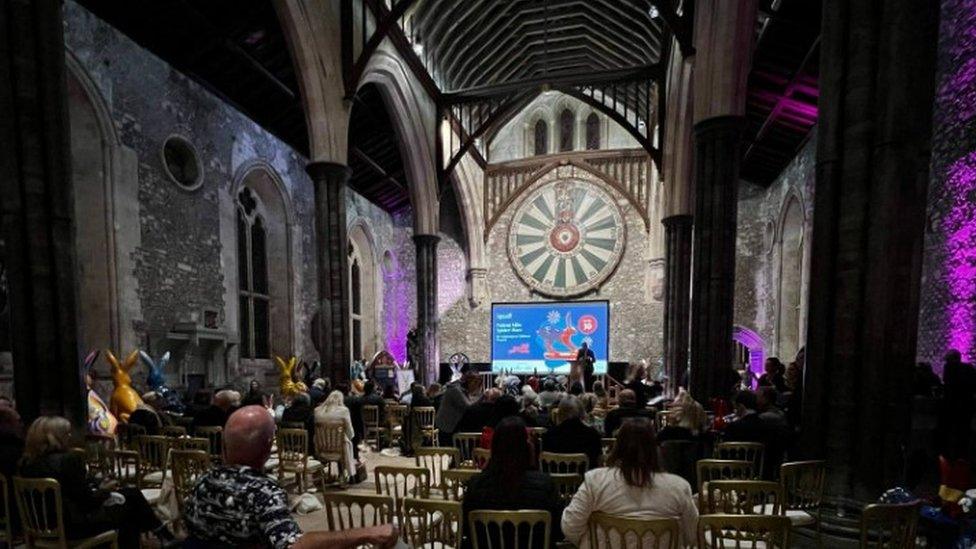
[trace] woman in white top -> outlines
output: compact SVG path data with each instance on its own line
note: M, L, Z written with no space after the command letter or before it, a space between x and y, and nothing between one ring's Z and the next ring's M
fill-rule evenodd
M617 433L615 445L607 459L608 467L593 469L585 474L584 481L562 515L561 524L566 540L576 543L581 549L590 548L588 522L591 514L598 511L612 515L633 518L677 518L679 522L683 546L696 543L698 513L689 483L677 475L663 472L658 462L658 447L653 426L648 419L632 418L624 421ZM601 541L600 546L607 546L606 541Z
M344 452L347 471L351 478L357 473L353 455L353 439L355 435L351 419L350 410L345 406L343 394L337 390L330 393L326 399L315 409L314 414L315 423L317 427L324 424L341 424L345 427L346 447Z

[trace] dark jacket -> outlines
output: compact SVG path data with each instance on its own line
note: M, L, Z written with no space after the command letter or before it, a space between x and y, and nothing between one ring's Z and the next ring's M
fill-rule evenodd
M159 435L162 424L161 418L153 411L141 408L134 411L129 418L129 424L135 424L144 427L147 435Z
M639 417L647 419L654 419L651 412L641 407L626 407L622 406L608 412L604 422L604 431L606 437L613 437L616 431L625 419L635 417Z
M464 526L468 526L468 514L474 510L528 510L533 509L549 511L551 518L551 546L562 539L560 521L563 508L558 495L557 489L548 474L539 471L531 470L526 472L516 489L512 490L507 483L487 472L479 474L471 479L465 492L462 504ZM534 548L542 548L541 537L538 532L535 536L537 542ZM478 545L487 547L486 542ZM470 547L470 542L464 546ZM496 542L495 546L502 546Z
M601 435L597 430L584 424L579 418L565 420L559 424L547 430L543 435L542 449L547 452L566 453L582 453L587 455L589 462L589 468L597 468L601 451Z
M364 397L364 404L377 406L378 412L378 416L381 423L385 417L385 401L380 394L373 393Z
M468 407L468 400L458 383L449 384L443 395L440 405L437 410L435 418L435 425L442 433L455 433L460 432L459 427Z
M758 380L758 387L773 387L780 393L788 392L789 390L785 382L785 377L783 373L778 372L772 375L765 373L760 376Z
M728 442L753 442L768 443L768 430L758 413L750 413L729 424L722 433L722 440Z
M192 424L194 428L204 426L216 426L223 427L226 423L229 413L217 406L212 405L207 408L199 412L194 418Z
M108 495L107 491L93 490L87 481L85 463L82 455L71 452L59 452L50 454L22 466L19 474L28 478L52 478L59 481L63 504L63 520L69 537L80 537L91 532L88 522L102 521L101 517L96 518L96 514L102 510L102 503Z
M490 425L494 412L494 403L490 403L483 400L468 407L458 425L457 432L481 432L484 428L492 425Z

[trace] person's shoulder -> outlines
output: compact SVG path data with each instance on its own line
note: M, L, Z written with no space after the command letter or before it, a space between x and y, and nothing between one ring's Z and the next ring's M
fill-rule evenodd
M654 474L654 484L662 488L683 491L691 491L691 486L689 482L681 476L667 472L662 472Z

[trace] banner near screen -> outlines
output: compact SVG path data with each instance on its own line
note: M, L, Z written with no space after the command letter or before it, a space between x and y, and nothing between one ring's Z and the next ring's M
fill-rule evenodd
M492 304L492 370L528 374L569 373L571 361L575 360L578 350L585 341L595 354L595 373L606 373L608 361L609 306L607 301L579 301L575 302L547 302L508 304Z

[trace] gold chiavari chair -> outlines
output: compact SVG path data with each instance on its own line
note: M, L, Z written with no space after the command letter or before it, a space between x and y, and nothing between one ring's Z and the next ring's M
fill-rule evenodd
M159 435L144 435L135 439L135 445L137 449L142 469L140 473L140 482L143 487L159 488L164 483L167 467L170 439Z
M606 461L615 444L616 439L612 437L607 438L601 438L601 465L606 463Z
M160 433L162 435L171 438L175 438L184 437L188 435L186 427L179 425L169 425L161 428Z
M759 480L762 476L764 461L765 446L761 443L753 442L722 442L715 445L714 456L717 459L732 460L742 460L752 462L752 477Z
M404 499L408 497L423 499L428 499L430 494L430 471L422 467L411 467L377 466L374 470L374 477L376 493L380 495L390 496L394 499L395 513L399 523L403 524L402 504Z
M803 461L783 463L780 467L780 482L783 487L785 513L794 528L815 526L818 543L822 543L821 522L821 507L823 499L826 471L826 463L822 460Z
M583 475L574 473L550 473L550 476L557 489L560 499L564 505L568 505L579 488L583 481Z
M716 514L700 515L698 525L698 544L700 549L723 549L731 547L738 549L785 549L791 547L790 540L791 531L789 519L783 516L763 515Z
M134 449L133 444L138 437L147 435L148 434L146 430L142 425L131 423L120 422L116 429L119 440L119 444L126 449Z
M388 433L388 428L381 423L379 408L377 405L364 405L362 413L365 429L364 440L368 445L372 439L375 443L375 447L381 450L383 438Z
M553 425L559 425L562 420L560 412L558 407L555 406L550 409L549 413L550 423Z
M488 464L491 458L491 450L483 448L474 448L472 456L473 458L473 466L478 469L484 469Z
M345 427L343 423L335 422L317 423L315 429L315 457L323 465L323 479L330 473L332 464L336 464L336 474L332 477L334 481L341 484L348 475L346 468L347 461L346 456L347 449Z
M549 512L540 510L492 511L470 511L468 518L471 541L474 549L501 547L550 547L551 521Z
M415 449L415 462L418 467L424 467L431 471L431 487L444 491L444 486L442 476L443 471L459 465L460 463L460 453L456 448L450 447L424 447Z
M541 471L548 473L572 473L582 475L587 471L588 465L588 457L584 454L566 454L550 452L541 452L539 456L539 462Z
M547 430L546 428L542 427L528 427L531 437L531 441L533 442L536 454L537 454L543 451L543 436Z
M658 431L670 425L674 422L674 412L670 410L663 410L661 411L657 411L655 415L655 426Z
M705 503L702 512L708 514L747 514L782 515L783 490L779 483L768 481L744 480L713 480L705 483L702 490L702 499Z
M391 446L397 440L401 439L403 435L403 420L406 414L407 406L396 403L387 403L385 407L387 427L389 431Z
M436 446L438 439L439 431L434 425L436 410L433 406L426 407L416 407L412 408L413 423L416 429L423 433L425 443L429 442L430 446Z
M458 449L461 457L461 466L469 466L473 467L473 451L480 443L481 437L481 433L471 432L465 433L454 433L453 440L454 447Z
M462 525L462 506L461 502L409 498L405 498L403 502L403 513L404 539L410 546L415 548L439 546L460 549L463 530Z
M119 447L115 440L109 437L98 436L89 434L85 439L85 445L83 452L88 470L90 475L97 478L108 476L111 468L108 455L109 451L113 450ZM134 445L132 446L126 445L121 448L130 449L135 449Z
M143 470L139 453L132 450L113 450L108 453L111 470L110 477L116 481L120 487L139 489L148 503L153 506L158 502L161 496L161 488L144 488L141 474Z
M194 435L196 437L206 438L210 444L210 449L209 453L212 462L219 463L222 461L222 427L216 426L200 426L195 428Z
M678 520L673 518L636 518L616 516L601 512L595 512L590 515L588 526L590 547L595 548L609 547L616 548L663 549L678 549L681 545L680 529Z
M393 523L394 519L395 503L391 496L355 493L327 492L323 496L326 512L328 530L334 532L344 531L353 528L370 527Z
M443 492L445 500L458 501L462 501L463 494L470 479L480 473L478 469L465 468L459 469L450 469L442 472Z
M697 462L698 491L700 493L705 482L716 480L748 480L752 478L752 462L741 460L702 459Z
M909 549L916 546L916 533L919 514L919 502L900 504L872 504L865 507L862 513L860 524L860 549L874 548L879 549Z
M308 455L308 432L304 429L279 429L276 434L276 441L278 457L278 475L279 483L283 483L286 472L295 475L297 486L300 494L305 491L306 481L309 474L314 475L323 471L324 467L322 463Z
M171 446L172 449L183 450L200 450L210 455L210 442L208 439L200 437L181 437L179 438L172 439Z
M68 541L63 520L63 502L59 483L53 479L32 479L13 477L15 497L20 515L25 540L27 547L49 547L83 549L108 545L113 549L118 549L117 532L112 530L85 539Z
M185 499L190 495L197 480L210 469L210 457L207 453L200 450L173 450L171 454L173 486L177 501L177 505L182 517Z

